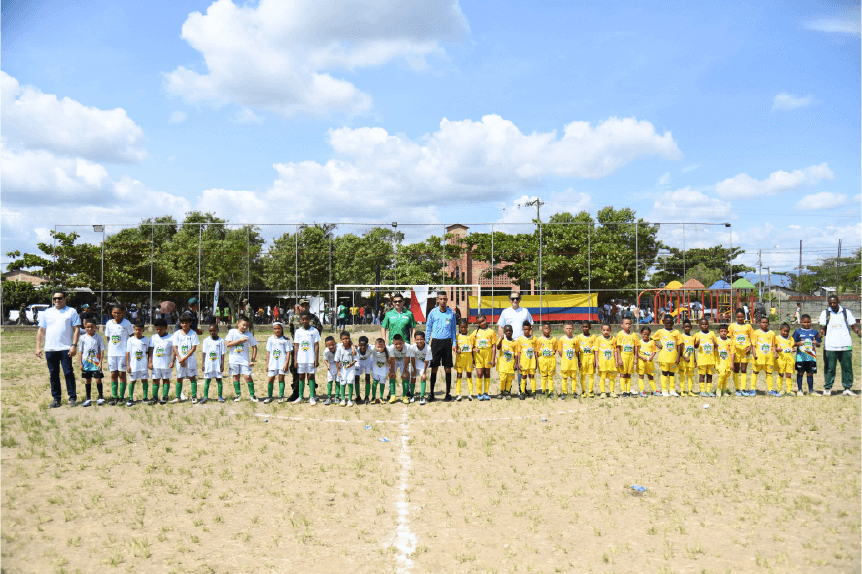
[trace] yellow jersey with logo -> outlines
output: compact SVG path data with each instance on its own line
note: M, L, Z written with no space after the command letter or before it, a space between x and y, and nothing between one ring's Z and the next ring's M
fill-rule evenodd
M680 333L675 330L669 330L662 328L652 335L652 340L656 342L659 349L659 355L658 359L660 364L676 363L678 355L678 350L681 343Z
M514 368L515 358L518 351L518 342L515 340L510 340L503 338L501 342L500 351L497 363L497 367L498 373L514 373Z
M655 341L651 339L648 341L644 341L641 339L639 343L638 350L638 355L639 361L651 362L650 356L657 352L657 346Z
M712 331L705 332L700 332L693 336L698 343L697 360L697 366L715 366L717 349L716 343L717 337Z
M729 338L733 340L736 347L743 348L747 348L751 343L754 330L750 323L745 323L741 324L737 323L732 323L729 327L728 331L729 333Z
M474 341L474 348L477 352L484 353L490 353L491 349L497 344L497 335L494 330L488 328L484 329L478 329L473 333Z
M583 333L576 337L580 354L580 365L594 365L594 354L596 346L596 335L584 335Z
M614 351L616 347L616 338L613 336L606 338L602 335L596 338L596 351L598 355L598 368L600 372L616 371L616 362L614 356Z
M523 336L518 339L518 347L520 355L520 363L519 363L521 370L528 369L526 370L537 369L537 364L536 360L538 346L537 345L537 339L531 336L530 338Z
M557 346L557 340L554 336L547 338L543 336L538 338L538 355L543 358L555 358Z
M457 344L458 354L472 354L474 346L474 338L473 334L469 334L464 335L459 333L457 336Z
M774 362L774 355L775 333L772 331L763 331L759 329L754 332L752 339L755 347L756 359L756 363L763 364L770 364Z
M736 343L729 335L727 339L716 338L717 360L716 366L717 366L719 370L724 370L728 371L732 370L731 354L735 352Z
M564 335L557 340L558 351L561 356L561 372L572 371L577 371L577 364L578 342L576 337L569 338Z
M777 350L778 350L779 356L776 363L780 369L779 373L784 374L790 372L794 369L795 361L795 352L794 341L791 337L785 338L779 334L775 335L774 343Z
M680 346L682 350L682 355L690 360L686 361L681 359L679 365L682 370L690 370L696 366L694 340L695 342L695 335L687 335L683 332L680 336Z
M628 335L621 331L616 336L616 345L620 352L623 359L627 356L633 356L637 352L637 348L639 345L640 338L633 332L628 334Z

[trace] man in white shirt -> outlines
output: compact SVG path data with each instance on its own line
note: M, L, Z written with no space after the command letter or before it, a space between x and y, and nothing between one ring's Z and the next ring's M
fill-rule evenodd
M36 356L41 359L43 355L42 346L44 341L45 358L48 364L51 389L53 400L49 407L56 408L61 405L61 390L59 374L61 368L63 370L70 407L77 406L76 384L72 359L76 353L80 330L78 326L82 323L75 309L66 306L66 294L62 291L55 291L52 296L53 307L42 312L38 322L39 327L36 341L37 347Z
M840 306L838 296L833 294L828 297L829 307L821 313L819 320L821 327L821 335L824 341L825 355L824 396L829 396L837 374L837 366L840 362L842 373L842 385L844 389L843 395L856 396L851 389L853 381L852 364L852 341L850 333L851 328L858 336L862 336L857 320L850 311Z
M513 330L512 339L517 341L523 334L523 323L526 321L533 325L533 319L528 309L520 307L521 293L513 291L510 296L511 307L503 310L500 315L498 322L498 340L505 340L504 327L511 325ZM516 383L520 387L521 375L520 370L516 375L517 379Z

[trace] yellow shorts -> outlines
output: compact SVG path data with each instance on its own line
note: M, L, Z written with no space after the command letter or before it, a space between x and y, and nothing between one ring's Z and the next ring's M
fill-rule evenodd
M622 361L622 366L617 367L618 372L623 375L631 375L634 371L634 355L622 353L621 357Z
M485 349L474 352L473 356L474 356L475 367L483 369L491 367L492 351L491 349Z
M599 379L603 380L607 379L616 380L617 371L613 370L600 370L599 375Z
M751 358L748 354L749 348L748 346L735 346L734 357L736 363L746 363L750 362Z
M534 376L535 374L535 369L534 367L530 367L528 368L521 368L520 371L522 375L530 376Z
M591 375L595 373L595 364L591 361L587 363L582 363L580 367L580 373L585 375L587 374Z
M669 372L674 373L678 371L678 365L675 363L659 363L660 371L665 372Z
M754 373L759 373L764 371L768 374L772 374L774 369L774 363L775 362L771 361L767 363L759 363L757 362L752 365L752 369Z
M714 365L703 365L697 367L697 371L699 375L710 375L714 374L715 370Z
M538 358L539 368L539 372L544 376L548 376L556 374L556 357L553 356L549 357L545 357L543 356Z
M561 370L561 378L565 379L569 379L569 378L573 379L577 376L577 372L579 372L575 369L569 369L565 370Z
M775 371L783 375L788 373L792 373L795 369L795 353L781 353L775 363Z
M640 375L654 375L655 369L654 362L650 361L638 361L637 366L637 373Z
M694 374L696 368L696 362L694 357L690 357L688 362L681 360L678 365L678 369L679 373L684 374Z
M499 379L501 384L507 384L512 381L514 377L514 373L512 372L499 372L498 375L499 375Z
M460 373L465 371L470 372L473 368L473 358L472 353L461 353L457 355L455 363L455 370Z

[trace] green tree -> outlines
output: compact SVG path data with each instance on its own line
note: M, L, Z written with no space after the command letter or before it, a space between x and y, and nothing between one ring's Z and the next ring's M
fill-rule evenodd
M2 302L4 315L4 320L7 318L10 310L16 310L22 305L27 305L35 303L49 303L51 295L51 288L47 286L37 287L30 283L25 281L10 281L3 277L0 283L0 302Z
M667 257L662 257L655 263L655 271L651 278L651 283L655 286L661 283L668 283L675 280L679 281L689 277L688 270L696 268L701 265L712 274L716 274L725 281L731 283L740 277L742 273L754 271L754 267L749 267L735 262L745 251L738 247L730 249L720 245L708 248L692 248L684 251L674 247L669 249L670 253ZM712 283L704 283L705 287L709 287Z
M38 276L52 279L56 288L92 287L100 284L101 274L101 250L99 246L83 243L75 244L80 236L77 232L64 233L51 230L50 235L55 241L51 243L41 242L37 243L37 247L41 254L22 254L18 251L7 252L7 256L14 260L7 265L7 270L26 269Z
M805 266L801 276L794 274L790 274L791 288L802 293L810 294L822 287L835 287L837 277L839 293L847 292L858 293L860 289L860 277L862 277L862 249L856 249L850 257L832 257L823 259L816 264Z

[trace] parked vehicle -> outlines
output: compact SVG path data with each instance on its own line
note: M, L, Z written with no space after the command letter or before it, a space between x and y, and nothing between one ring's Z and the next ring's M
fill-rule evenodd
M46 304L31 304L26 308L25 315L28 324L34 324L34 312L40 313L51 306ZM10 310L9 315L10 323L14 324L18 322L19 314L19 310Z

